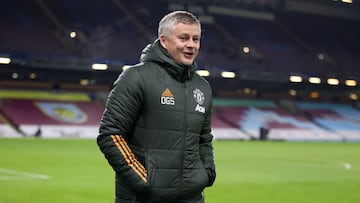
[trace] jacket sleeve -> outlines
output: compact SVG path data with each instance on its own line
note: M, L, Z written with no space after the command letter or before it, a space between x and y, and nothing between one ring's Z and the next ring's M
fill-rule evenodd
M212 107L212 103L211 101L209 110L210 109L207 113L205 119L202 132L200 136L200 144L199 142L200 150L199 148L201 158L209 177L209 181L208 186L210 186L214 183L216 176L215 164L214 160L213 147L212 143L213 137L211 133L211 119L212 111L211 113Z
M137 159L127 142L128 138L131 134L134 125L141 110L142 98L143 98L141 86L142 80L138 71L134 68L130 68L122 73L115 82L113 88L110 93L107 100L105 109L100 122L99 135L97 138L97 143L101 151L122 182L124 182L135 193L142 192L147 185L147 172L145 168Z

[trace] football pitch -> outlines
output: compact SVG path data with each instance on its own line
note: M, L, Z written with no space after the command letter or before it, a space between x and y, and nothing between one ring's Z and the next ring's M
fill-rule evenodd
M218 176L214 186L205 190L206 203L347 203L360 203L360 143L315 143L293 142L260 142L238 141L214 141L215 155ZM0 138L0 203L114 203L114 173L98 149L95 140L85 139L20 139Z

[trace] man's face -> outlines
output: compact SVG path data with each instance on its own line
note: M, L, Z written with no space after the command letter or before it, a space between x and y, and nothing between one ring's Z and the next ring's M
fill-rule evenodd
M162 45L167 51L174 60L179 64L192 65L199 51L200 45L200 30L198 24L191 24L178 23L174 27L170 34L167 37L163 35L160 36L160 41Z

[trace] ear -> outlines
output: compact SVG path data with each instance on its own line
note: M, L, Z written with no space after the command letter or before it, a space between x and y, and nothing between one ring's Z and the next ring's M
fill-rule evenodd
M167 49L166 37L164 35L160 35L159 39L161 44L163 47L163 48Z

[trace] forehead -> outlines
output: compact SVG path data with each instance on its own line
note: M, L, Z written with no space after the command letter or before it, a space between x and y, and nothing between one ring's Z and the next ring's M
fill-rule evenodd
M173 28L172 33L173 34L177 35L184 34L192 36L200 36L201 34L201 30L200 25L195 23L191 24L187 24L183 23L179 22L181 23L177 23Z

